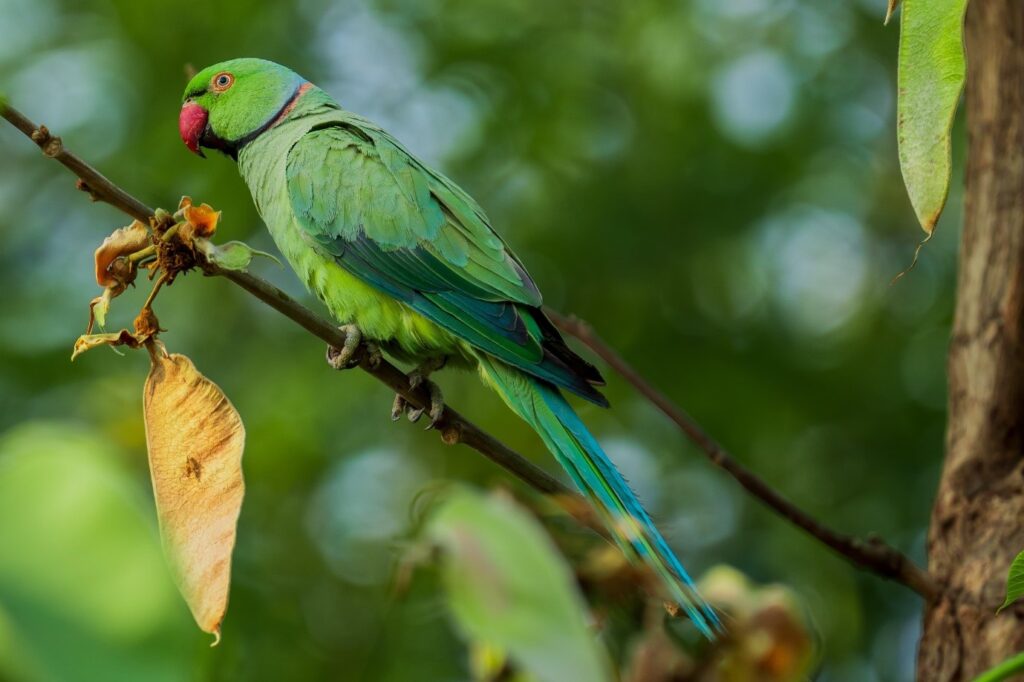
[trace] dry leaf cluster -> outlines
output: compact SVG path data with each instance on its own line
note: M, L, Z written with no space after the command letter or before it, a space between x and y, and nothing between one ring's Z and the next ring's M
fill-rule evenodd
M220 214L207 205L194 206L190 198L184 196L174 216L161 212L150 227L137 221L112 233L95 252L96 281L105 291L91 302L88 331L75 342L72 359L97 346L147 348L152 366L145 383L143 404L148 456L162 541L176 581L200 629L215 635L217 644L228 601L231 561L244 490L241 462L246 434L240 416L221 389L198 371L192 361L184 355L168 353L158 336L161 330L152 306L160 287L197 263L195 254L220 253L207 239L214 234ZM92 333L95 322L103 326L112 300L134 283L140 269L149 270L151 279L160 274L131 331Z

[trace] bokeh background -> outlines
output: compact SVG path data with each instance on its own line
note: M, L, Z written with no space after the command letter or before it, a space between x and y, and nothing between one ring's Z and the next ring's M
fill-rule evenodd
M945 401L944 356L951 316L960 197L956 179L950 206L915 270L893 287L889 280L909 264L919 233L897 168L894 123L896 27L882 28L883 0L348 0L283 2L0 0L0 86L17 108L61 133L68 145L149 204L173 208L184 193L224 210L219 236L273 250L232 162L219 156L202 162L185 151L175 129L187 63L199 67L234 56L260 56L288 64L331 92L342 104L385 125L417 155L445 170L479 199L557 309L579 314L755 471L830 525L860 535L876 532L923 561L926 526L942 455ZM446 449L432 434L388 420L390 394L367 375L326 371L321 343L227 282L188 275L162 294L157 307L170 350L186 353L230 395L247 424L246 496L235 559L231 603L219 649L197 631L163 567L145 458L140 394L148 363L144 353L93 351L72 364L67 361L94 294L91 251L125 217L76 193L72 178L9 127L0 126L0 288L0 678L15 680L457 680L467 678L464 650L429 578L398 594L393 567L407 547L420 492L446 479L524 492L508 475L465 448ZM797 594L815 622L820 649L817 680L909 680L919 631L920 601L904 589L859 572L761 507L703 459L666 420L614 376L608 378L613 410L580 409L695 574L725 562L759 583L784 583ZM549 470L557 469L534 436L471 376L441 375L449 402ZM290 273L265 260L256 271L313 305ZM137 290L114 302L110 326L128 325L145 292Z

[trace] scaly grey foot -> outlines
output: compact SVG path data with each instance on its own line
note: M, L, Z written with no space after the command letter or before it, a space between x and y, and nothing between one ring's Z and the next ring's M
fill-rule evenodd
M345 341L341 349L329 345L326 352L326 361L333 369L338 370L350 369L358 366L361 359L358 354L361 344L367 356L370 365L374 367L380 364L382 355L378 346L371 342L364 342L361 330L355 324L346 324L338 328L345 333Z
M424 362L407 375L410 388L414 390L422 385L427 388L430 399L430 409L416 408L409 404L401 394L396 394L393 404L391 414L392 420L397 421L404 412L410 421L417 422L425 412L430 416L430 422L427 427L428 430L436 427L444 412L444 403L442 391L438 385L429 379L430 374L444 366L446 359L442 357Z

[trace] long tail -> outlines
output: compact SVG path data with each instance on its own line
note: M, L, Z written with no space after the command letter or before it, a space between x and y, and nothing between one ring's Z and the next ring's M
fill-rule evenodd
M526 374L481 353L478 357L482 376L499 394L507 405L531 426L569 474L576 485L597 508L619 546L632 560L645 563L652 567L666 584L675 599L702 633L710 639L723 628L714 610L699 594L694 583L659 532L627 483L559 391L549 383Z

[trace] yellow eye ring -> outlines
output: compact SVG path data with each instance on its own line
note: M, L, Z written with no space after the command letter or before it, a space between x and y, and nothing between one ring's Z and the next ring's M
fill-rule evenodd
M232 86L235 80L233 75L228 72L220 72L211 78L211 89L217 92L224 92Z

